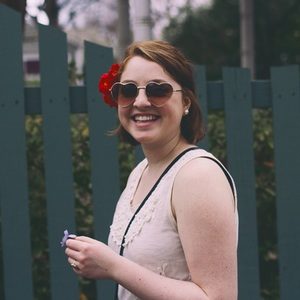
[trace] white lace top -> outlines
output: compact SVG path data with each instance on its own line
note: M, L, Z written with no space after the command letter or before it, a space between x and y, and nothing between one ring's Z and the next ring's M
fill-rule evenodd
M161 275L180 280L191 280L178 232L176 222L173 216L171 208L171 196L173 183L178 170L189 161L197 157L206 156L210 157L217 161L211 154L201 149L197 149L188 152L178 160L163 178L136 216L129 229L125 239L123 256ZM134 213L131 206L131 202L143 172L147 165L147 161L145 158L131 173L128 180L127 185L122 194L117 205L110 231L108 244L114 251L119 252L124 232ZM118 291L118 296L120 300L134 300L139 299L120 285ZM233 186L236 199L236 194L233 181L231 178Z

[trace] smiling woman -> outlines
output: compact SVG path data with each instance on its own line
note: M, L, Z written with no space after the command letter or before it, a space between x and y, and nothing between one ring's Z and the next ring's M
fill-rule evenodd
M110 230L108 245L87 237L79 236L66 241L66 256L75 273L84 277L96 279L113 279L117 284L116 300L157 299L217 299L232 300L237 299L237 254L238 218L236 192L234 182L227 170L213 155L195 145L204 135L202 117L195 91L192 67L180 51L164 41L143 41L130 45L123 60L104 90L99 90L117 107L120 124L115 132L121 139L134 145L140 144L145 155L145 159L135 167L118 202Z

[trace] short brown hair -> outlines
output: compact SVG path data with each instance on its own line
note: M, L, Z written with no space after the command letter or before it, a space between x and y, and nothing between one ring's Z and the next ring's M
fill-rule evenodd
M197 99L194 80L194 76L192 66L190 63L181 52L181 51L165 41L152 40L148 41L135 42L128 47L123 61L120 66L119 73L119 79L129 60L135 56L139 56L150 61L156 62L158 64L182 87L184 98L190 103L189 112L187 115L182 118L181 125L181 134L188 142L195 144L204 137L204 131L203 116ZM122 141L135 145L139 144L121 125L113 132L118 135Z

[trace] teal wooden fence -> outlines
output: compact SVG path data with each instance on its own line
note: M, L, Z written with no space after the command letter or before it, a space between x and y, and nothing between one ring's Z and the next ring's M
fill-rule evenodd
M55 28L39 25L39 45L41 82L39 87L25 87L23 77L21 18L19 14L0 4L0 197L1 243L0 298L5 300L34 299L34 289L32 271L32 242L29 206L28 170L25 119L27 115L41 115L43 119L43 137L47 214L47 236L49 248L50 280L50 292L52 300L79 299L78 281L69 267L59 243L64 228L75 230L74 183L71 156L70 114L84 114L88 116L91 176L94 222L92 227L96 238L106 242L114 206L119 194L119 174L117 140L104 134L115 125L115 113L100 101L97 86L98 76L107 70L113 60L112 50L85 41L85 73L84 86L69 86L68 79L67 44L66 35ZM251 81L249 70L237 68L223 68L223 80L207 82L204 66L196 66L198 88L202 106L206 117L214 110L223 110L225 114L227 165L236 181L239 197L240 230L239 243L239 299L260 300L260 269L258 251L256 192L256 183L252 112L254 108L272 110L275 151L274 150L276 194L280 300L300 299L299 279L300 275L300 183L300 157L298 153L300 146L300 66L272 67L269 80ZM99 280L96 285L97 299L113 299L113 282ZM209 137L201 144L208 148Z

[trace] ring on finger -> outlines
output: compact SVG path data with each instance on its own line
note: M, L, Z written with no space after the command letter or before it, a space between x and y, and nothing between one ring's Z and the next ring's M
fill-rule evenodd
M71 262L73 263L70 263L71 267L77 269L78 267L76 263L75 262Z

